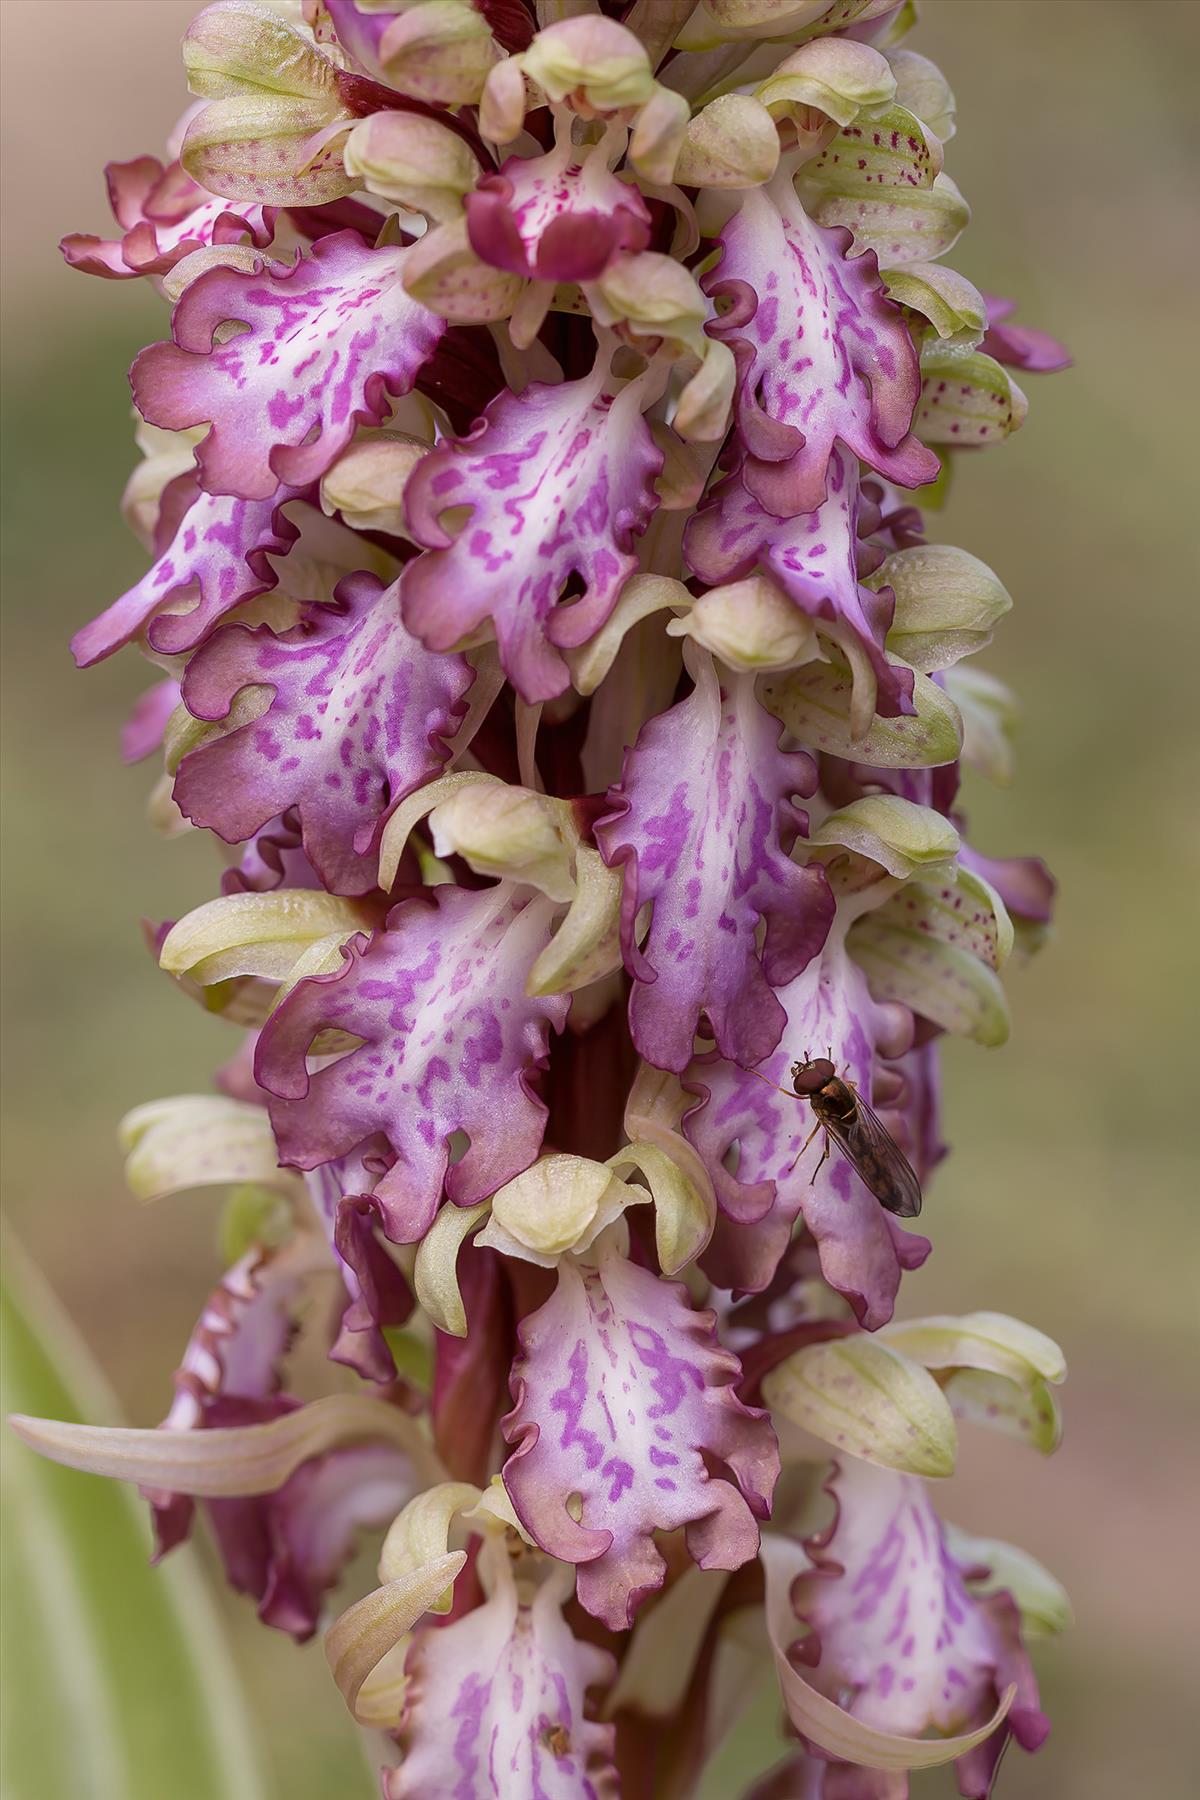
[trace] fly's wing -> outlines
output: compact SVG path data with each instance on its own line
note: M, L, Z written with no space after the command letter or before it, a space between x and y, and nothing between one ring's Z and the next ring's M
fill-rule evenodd
M921 1212L922 1192L916 1173L874 1110L856 1092L854 1113L847 1119L823 1118L825 1127L869 1190L885 1209L899 1217L915 1217Z

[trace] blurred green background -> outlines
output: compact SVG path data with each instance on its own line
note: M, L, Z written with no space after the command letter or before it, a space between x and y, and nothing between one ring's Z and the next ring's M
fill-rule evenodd
M1078 1613L1075 1633L1038 1657L1055 1734L1037 1759L1010 1755L1000 1788L1012 1800L1181 1800L1200 1786L1193 1720L1199 1451L1194 1430L1198 1240L1190 1047L1195 1023L1195 525L1181 477L1194 453L1195 353L1194 133L1187 118L1200 42L1200 9L1184 0L925 0L915 46L943 65L958 95L960 131L946 158L976 217L951 260L983 288L1020 297L1020 318L1070 340L1075 370L1029 382L1031 418L1019 437L963 467L934 534L990 561L1016 599L984 666L1015 685L1026 706L1016 784L1004 792L967 784L973 839L989 853L1043 852L1061 880L1057 935L1041 958L1013 980L1014 1037L999 1053L951 1043L946 1054L948 1133L955 1148L926 1209L936 1255L902 1295L907 1312L985 1306L1019 1313L1063 1340L1071 1363L1065 1446L1051 1463L972 1437L945 1510L966 1528L1024 1543L1066 1582ZM213 1202L200 1198L139 1211L123 1191L114 1126L141 1099L201 1088L233 1040L155 975L137 921L174 916L212 892L211 857L201 842L160 843L142 821L149 774L119 766L116 730L146 678L134 656L73 674L66 640L145 566L116 508L133 453L124 370L139 346L166 333L163 305L145 285L100 283L64 270L53 247L63 230L107 228L100 168L105 158L158 150L185 98L175 43L193 8L176 0L4 0L4 401L5 1211L76 1321L133 1423L161 1418L177 1353L217 1272ZM297 1651L220 1592L238 1674L262 1723L273 1795L306 1800L373 1791L316 1647Z

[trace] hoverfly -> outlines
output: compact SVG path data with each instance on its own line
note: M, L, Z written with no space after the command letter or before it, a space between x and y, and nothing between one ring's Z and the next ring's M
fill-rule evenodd
M825 1131L825 1144L812 1181L830 1153L831 1138L875 1198L887 1210L900 1217L915 1217L921 1212L922 1192L916 1173L873 1109L862 1099L853 1083L842 1081L831 1058L813 1058L807 1054L804 1061L791 1064L792 1090L797 1097L808 1100L817 1121L794 1161L793 1167L818 1131ZM750 1071L771 1086L777 1086L757 1070Z

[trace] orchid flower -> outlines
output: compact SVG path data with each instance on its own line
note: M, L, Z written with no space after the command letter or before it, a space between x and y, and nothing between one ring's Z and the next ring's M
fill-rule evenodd
M957 799L961 763L1007 778L1012 697L971 666L1012 603L999 577L966 550L927 538L958 458L1002 442L1026 417L1020 378L1064 366L1062 348L944 263L969 214L945 167L955 101L943 74L904 42L916 9L887 0L637 0L622 16L515 0L214 0L183 41L192 105L165 150L108 169L115 235L70 235L62 251L82 273L153 283L171 314L131 371L142 459L125 498L151 567L74 638L81 667L132 645L157 671L124 734L127 759L160 759L150 816L166 837L205 830L219 849L210 891L148 935L159 968L232 1033L213 1092L147 1101L121 1127L132 1192L158 1204L197 1186L226 1190L222 1251L159 1427L118 1430L18 1418L16 1432L43 1454L141 1487L164 1554L204 1515L233 1585L297 1639L321 1630L337 1690L385 1749L383 1795L578 1799L691 1795L758 1684L777 1681L794 1748L774 1770L746 1743L744 1795L903 1800L911 1773L954 1760L964 1795L988 1795L1007 1739L1035 1751L1047 1731L1026 1643L1068 1622L1062 1590L1025 1552L968 1538L940 1515L960 1426L1005 1431L1017 1456L1057 1445L1062 1356L1050 1338L1000 1313L906 1319L901 1286L938 1244L941 1038L996 1046L1010 1030L1002 970L1046 936L1054 885L1041 862L976 849ZM900 1158L929 1193L925 1237L885 1209L874 1159ZM378 1534L378 1586L336 1596L359 1533ZM323 1391L297 1334L343 1367Z

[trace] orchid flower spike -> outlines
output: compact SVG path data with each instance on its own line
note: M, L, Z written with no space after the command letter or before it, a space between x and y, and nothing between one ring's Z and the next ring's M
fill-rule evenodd
M152 562L74 639L81 667L131 646L155 667L125 747L159 763L152 816L168 836L207 831L220 852L193 908L149 933L161 971L232 1031L214 1092L148 1101L122 1127L131 1190L147 1203L202 1185L227 1189L223 1249L160 1427L123 1430L16 1421L41 1454L141 1486L165 1551L206 1515L231 1576L271 1627L323 1638L336 1688L386 1752L384 1795L563 1800L696 1791L749 1682L778 1683L797 1747L773 1775L744 1755L745 1796L904 1797L912 1773L953 1759L964 1795L986 1796L1007 1739L1035 1751L1047 1730L1025 1641L1067 1620L1061 1589L1025 1552L968 1539L941 1515L961 1429L993 1428L1044 1454L1057 1445L1062 1357L1049 1337L1001 1313L897 1319L899 1289L938 1237L942 1037L998 1045L1010 1030L1003 968L1046 935L1054 885L1041 863L977 850L957 799L961 762L1008 777L1013 699L973 664L1012 603L999 577L966 550L926 540L959 458L1000 445L1026 418L1021 382L1067 357L944 263L969 217L946 166L955 102L942 73L902 42L916 11L888 0L638 0L623 16L510 0L214 0L183 41L193 105L164 153L109 166L112 232L64 239L66 261L92 276L153 284L171 312L130 373L142 456L125 503ZM357 1534L377 1534L379 1585L336 1594ZM343 1368L326 1393L292 1352L300 1326Z

